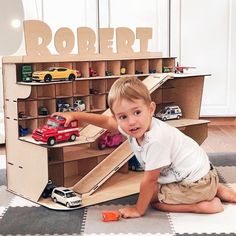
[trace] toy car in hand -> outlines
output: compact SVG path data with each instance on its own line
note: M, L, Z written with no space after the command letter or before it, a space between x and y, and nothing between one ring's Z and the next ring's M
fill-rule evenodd
M79 137L79 133L78 122L77 120L71 121L67 127L64 126L66 120L64 117L55 115L48 119L46 124L43 126L34 130L32 134L32 138L36 141L40 141L44 143L46 143L50 146L52 146L56 144L56 142L68 141L72 141L71 142L76 140L76 137Z
M76 195L76 193L70 189L63 187L55 187L52 192L51 197L56 204L57 202L62 204L69 208L72 207L80 206L82 204L82 200L81 196Z
M120 133L112 135L111 132L106 131L101 137L98 143L98 148L101 150L105 149L107 147L116 147L120 145L123 141L122 133L121 135Z
M50 82L53 80L67 80L74 81L77 76L77 72L78 71L63 67L51 67L47 70L43 71L34 71L32 77L33 81L41 82L39 81Z

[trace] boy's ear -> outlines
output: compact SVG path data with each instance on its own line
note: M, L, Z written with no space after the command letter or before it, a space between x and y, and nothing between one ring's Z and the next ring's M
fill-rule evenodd
M150 111L152 115L153 116L155 112L156 108L156 103L152 101L150 105Z

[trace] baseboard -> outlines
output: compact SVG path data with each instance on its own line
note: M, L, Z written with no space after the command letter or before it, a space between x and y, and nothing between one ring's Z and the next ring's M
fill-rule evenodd
M236 117L201 117L201 119L209 120L211 122L207 125L211 126L218 125L231 125L236 126Z

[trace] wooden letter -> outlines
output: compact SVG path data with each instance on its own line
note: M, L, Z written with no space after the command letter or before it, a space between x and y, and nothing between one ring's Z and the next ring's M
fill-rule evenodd
M117 53L123 54L134 53L132 46L135 40L135 36L132 30L128 28L124 27L120 27L116 29L116 37Z
M143 53L147 52L148 46L148 40L152 38L152 28L136 28L136 38L140 40L140 52Z
M54 44L56 49L60 56L61 55L66 55L70 54L73 49L75 40L75 38L72 30L66 27L63 27L56 31L54 38Z
M113 47L112 49L113 41L114 29L112 28L101 28L100 31L100 53L103 54L109 55L113 53Z
M26 54L29 56L45 56L52 55L47 47L51 41L52 37L52 33L50 27L45 23L41 21L35 20L26 20L28 21L24 21L24 30L25 40Z
M96 37L95 32L91 29L87 27L79 27L77 30L78 46L78 50L79 54L87 54L85 55L91 54L95 54L96 48L95 49Z

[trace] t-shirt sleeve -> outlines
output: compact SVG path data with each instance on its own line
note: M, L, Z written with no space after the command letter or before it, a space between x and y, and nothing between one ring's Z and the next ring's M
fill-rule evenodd
M164 145L157 142L152 142L154 143L150 144L147 150L146 155L145 166L145 170L152 170L162 168L162 167L170 165L171 163L170 149L167 143L164 147Z

